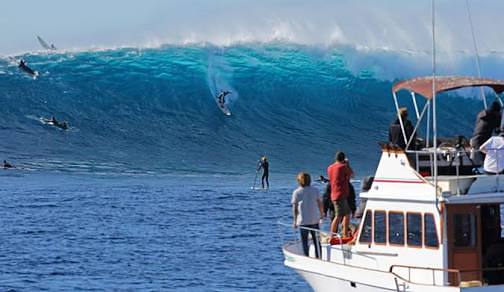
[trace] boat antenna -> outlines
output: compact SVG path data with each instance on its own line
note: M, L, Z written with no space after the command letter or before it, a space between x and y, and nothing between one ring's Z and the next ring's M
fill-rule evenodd
M434 174L435 196L437 201L438 181L437 156L437 125L436 102L436 54L435 31L435 0L432 0L432 54L432 97L433 104L432 102L433 133L433 139L434 157L433 161L434 171L433 176Z
M474 49L475 54L475 58L477 70L478 77L481 78L481 66L479 53L475 35L473 23L471 14L470 9L469 0L466 0L466 8L469 22L470 26ZM480 87L480 92L482 100L483 100L484 108L487 109L487 102L485 94L483 87Z

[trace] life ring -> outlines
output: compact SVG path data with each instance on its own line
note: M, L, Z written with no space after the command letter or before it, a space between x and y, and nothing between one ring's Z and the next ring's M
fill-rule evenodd
M345 244L353 240L353 237L334 237L330 239L330 244L333 245Z

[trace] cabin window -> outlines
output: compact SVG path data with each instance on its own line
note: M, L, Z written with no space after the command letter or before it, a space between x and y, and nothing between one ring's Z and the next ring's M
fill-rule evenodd
M410 246L416 246L421 247L422 245L422 217L420 213L407 213L407 245Z
M389 243L391 244L400 245L404 245L404 215L403 213L393 212L389 212L388 218L389 234Z
M359 241L360 242L370 243L372 238L372 212L371 210L367 210L366 213L365 218L363 223Z
M436 227L435 220L433 214L425 214L424 217L424 224L425 242L425 246L437 248L439 245L438 237Z
M374 242L380 244L386 244L386 215L385 211L375 211L374 214Z
M454 246L459 247L471 247L475 246L476 242L475 238L476 234L475 217L471 214L454 214Z

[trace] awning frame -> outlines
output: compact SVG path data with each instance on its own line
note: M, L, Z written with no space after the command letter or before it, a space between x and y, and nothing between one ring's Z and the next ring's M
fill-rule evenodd
M491 79L478 78L462 76L436 76L434 84L436 89L433 93L433 76L424 76L402 81L395 83L392 88L392 93L397 115L400 125L407 151L411 143L413 138L419 127L424 115L427 109L427 122L426 143L426 147L429 147L430 131L430 107L432 98L434 94L470 87L489 87L493 89L497 96L504 92L504 81ZM400 116L398 98L396 93L401 90L409 90L415 110L417 121L412 135L407 139L403 121ZM416 98L417 95L421 95L427 100L420 114Z

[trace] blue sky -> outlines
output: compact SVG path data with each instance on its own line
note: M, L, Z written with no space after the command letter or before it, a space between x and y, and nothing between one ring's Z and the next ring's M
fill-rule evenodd
M150 47L165 43L177 44L207 42L219 45L230 45L237 42L265 42L278 39L309 45L349 45L364 49L378 49L430 51L430 0L326 0L145 0L139 1L121 0L44 0L4 0L0 14L0 54L18 53L39 48L35 38L38 34L62 48L79 48L129 46L145 46ZM464 0L437 0L438 46L440 50L472 50L472 44ZM470 0L479 45L483 53L490 51L504 51L504 38L500 36L499 24L504 6L503 0Z

